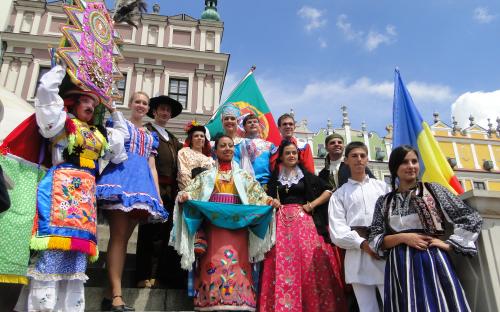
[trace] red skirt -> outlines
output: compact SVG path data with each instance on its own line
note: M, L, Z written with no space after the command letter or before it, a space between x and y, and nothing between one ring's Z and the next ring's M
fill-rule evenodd
M311 215L304 212L299 204L283 205L277 214L276 244L266 255L263 265L260 292L258 300L258 310L264 312L284 311L291 312L305 311L310 312L347 311L347 306L344 294L344 286L342 281L340 256L336 248L324 242L323 238L317 232Z

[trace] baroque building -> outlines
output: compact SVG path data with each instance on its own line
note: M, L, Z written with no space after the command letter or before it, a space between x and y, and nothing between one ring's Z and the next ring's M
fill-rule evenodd
M122 51L124 58L118 65L125 78L118 84L118 88L123 97L116 105L126 113L129 96L136 91L143 91L152 96L167 94L183 103L184 109L180 117L172 120L169 125L175 133L183 134L182 129L186 121L196 118L201 121L207 120L218 107L226 74L230 54L220 52L224 26L217 11L217 0L205 0L205 8L199 19L183 14L169 16L159 15L160 8L159 4L153 4L151 13L144 13L136 16L137 29L125 23L115 25L123 40ZM0 75L0 85L28 102L33 103L39 78L51 68L48 47L57 47L61 36L59 28L67 19L62 7L62 1L48 2L44 0L2 0L0 5L2 21L6 22L0 26L0 37L2 44Z

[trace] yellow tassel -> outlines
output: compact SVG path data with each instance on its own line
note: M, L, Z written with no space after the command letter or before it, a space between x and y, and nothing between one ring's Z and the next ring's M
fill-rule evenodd
M72 249L71 248L71 240L70 238L56 237L50 237L48 245L48 249L68 250Z
M95 164L94 161L91 160L86 158L80 157L80 166L88 168L93 169L95 168Z
M0 274L0 283L16 284L20 284L27 285L28 283L28 278L24 276L7 274Z

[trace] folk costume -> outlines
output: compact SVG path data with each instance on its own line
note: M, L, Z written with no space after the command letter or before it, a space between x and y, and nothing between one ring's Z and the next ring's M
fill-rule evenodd
M376 202L379 197L389 192L389 186L384 182L365 176L364 180L360 182L352 179L335 191L330 199L328 212L329 218L329 230L332 242L341 248L346 249L344 264L345 272L345 282L352 285L360 311L379 311L376 297L376 287L381 294L383 290L385 261L374 259L360 248L361 244L368 239L368 229L372 222Z
M446 241L458 253L472 257L478 253L475 244L481 230L482 220L477 211L471 208L446 188L436 183L424 183L418 182L416 186L408 191L403 193L394 191L378 199L371 227L370 240L374 250L382 256L386 256L384 307L384 311L399 311L403 309L407 311L470 311L465 294L447 253L436 247L430 247L422 251L411 247L405 244L401 244L389 250L382 250L385 235L407 232L420 233L431 236L440 237L444 235L445 229L445 221L453 225L453 233Z
M121 210L127 212L133 211L134 215L145 220L149 218L152 222L161 221L167 220L168 214L159 201L159 197L151 171L148 162L150 157L156 155L156 150L158 146L158 137L146 129L137 128L132 122L126 121L127 129L127 134L125 137L125 148L128 156L127 160L119 164L113 165L108 165L101 174L97 182L97 197L100 209L109 210Z
M276 244L266 255L263 263L259 301L259 311L265 312L270 311L348 311L344 296L344 286L342 281L340 257L336 249L326 243L321 234L327 234L327 225L315 216L321 209L327 209L325 205L316 207L312 215L303 212L302 205L317 198L328 188L322 180L297 165L294 170L287 176L282 169L278 175L273 175L268 186L268 195L279 199L282 205L277 213L276 238Z
M277 150L274 144L261 138L242 138L235 151L234 158L235 162L239 164L241 168L252 174L261 185L266 185L271 177L270 160L272 153Z
M119 111L112 114L116 129L106 128L106 137L95 127L74 117L65 111L64 106L77 105L78 95L87 95L99 103L99 98L93 92L74 89L66 92L64 101L58 94L58 88L65 75L65 71L59 64L41 78L35 101L36 120L42 136L51 140L52 166L38 185L37 200L37 211L30 248L40 252L27 272L30 279L29 288L24 288L15 310L21 311L44 310L84 311L84 296L83 283L88 279L85 273L88 257L92 261L98 257L96 234L96 225L97 209L95 197L95 176L97 172L96 161L100 158L104 158L114 163L118 163L126 159L123 144L123 134L126 126L122 115Z
M180 259L177 254L172 248L168 246L169 236L172 226L172 220L170 216L165 223L147 224L140 224L138 232L136 260L136 281L139 282L151 279L159 279L170 288L185 288L187 277L180 267L179 263ZM155 162L157 172L161 198L165 209L171 217L173 209L174 201L178 191L178 187L176 179L178 170L177 165L177 153L183 146L174 135L164 127L152 121L145 124L145 128L158 137L159 141ZM154 118L153 112L157 109L159 105L168 105L171 109L171 118L177 117L182 111L182 104L166 95L150 98L148 117ZM155 241L160 241L161 249L159 250L157 271L153 272L154 245Z
M217 166L199 174L185 190L191 200L183 204L182 211L176 203L174 214L174 227L172 231L170 244L182 255L181 265L185 269L190 271L195 260L194 247L194 236L200 226L204 228L208 245L206 253L199 258L195 274L195 311L256 311L256 296L253 286L250 262L261 261L274 242L274 214L271 206L262 206L273 201L265 193L258 183L251 175L239 168L235 162L219 162Z
M311 146L307 143L302 142L298 141L294 136L289 140L297 146L299 154L299 162L302 167L310 173L315 174L314 159L312 153ZM273 153L270 159L270 171L274 171L278 157L278 148Z

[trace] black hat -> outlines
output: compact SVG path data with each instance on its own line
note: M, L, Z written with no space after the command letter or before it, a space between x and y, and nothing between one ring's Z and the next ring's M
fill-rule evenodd
M174 118L179 115L182 111L183 107L181 103L165 95L161 95L161 96L154 97L150 99L149 104L150 108L147 114L150 118L154 118L153 111L155 111L160 104L162 104L169 105L171 109L171 118Z

